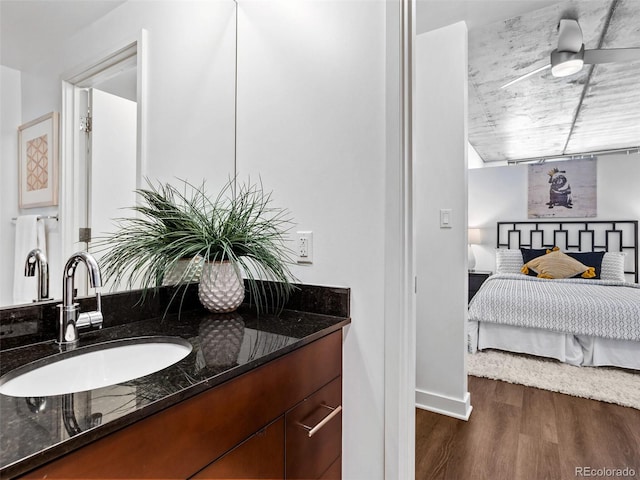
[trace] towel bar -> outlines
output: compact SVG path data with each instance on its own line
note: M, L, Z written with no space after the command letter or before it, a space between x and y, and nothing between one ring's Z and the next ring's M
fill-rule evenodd
M50 219L58 221L59 219L58 215L41 215L40 217L39 215L37 219L38 221L43 220L48 220ZM17 221L17 217L12 217L12 222L16 222Z

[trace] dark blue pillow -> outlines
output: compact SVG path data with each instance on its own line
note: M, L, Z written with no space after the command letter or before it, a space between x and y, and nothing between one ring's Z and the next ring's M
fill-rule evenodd
M551 249L534 249L520 248L522 254L523 260L523 264L527 263L531 260L547 253Z
M569 256L577 260L586 266L593 267L595 268L595 277L592 277L592 279L600 279L601 270L602 262L605 252L564 252Z

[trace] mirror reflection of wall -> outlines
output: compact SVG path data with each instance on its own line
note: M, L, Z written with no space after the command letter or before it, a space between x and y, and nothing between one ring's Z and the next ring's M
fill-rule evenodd
M125 210L136 203L135 190L138 186L136 181L137 161L137 101L103 91L97 88L92 88L86 91L91 118L91 127L87 133L86 161L89 166L87 180L88 191L86 224L91 234L90 240L115 231L114 218L131 215ZM86 247L100 263L101 253L94 251L92 240ZM104 285L111 290L112 285ZM121 285L119 289L127 287Z
M0 117L2 140L0 170L0 306L12 304L12 289L15 243L15 224L10 219L25 214L60 215L60 222L46 221L47 245L50 268L51 296L60 299L62 268L68 254L87 247L76 239L63 245L63 233L72 219L65 217L65 212L90 208L88 204L69 206L77 200L65 190L70 184L61 180L59 206L22 210L18 208L17 127L48 112L62 112L63 103L61 81L80 66L90 64L146 32L146 43L144 80L138 83L144 90L143 121L139 135L144 153L136 182L145 177L166 182L178 178L199 182L206 179L209 190L216 191L235 173L235 102L236 6L234 1L180 0L98 2L83 0L77 2L4 0L0 3L2 24L1 87L2 111ZM26 23L43 25L42 44L38 45L7 37L13 33L28 30L34 37L39 28L28 28ZM69 152L63 151L60 157L61 177L87 183L79 173L65 177ZM7 50L23 48L32 54L16 55ZM14 63L14 58L32 58L32 64ZM47 26L53 18L65 18L64 24ZM61 118L61 135L72 135L65 128L65 118ZM93 17L86 13L93 7L98 9ZM56 36L52 31L61 29L64 34ZM110 215L96 206L98 214Z

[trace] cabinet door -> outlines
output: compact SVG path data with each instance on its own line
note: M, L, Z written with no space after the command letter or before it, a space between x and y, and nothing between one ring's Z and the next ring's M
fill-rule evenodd
M340 457L334 461L332 465L328 468L320 478L319 480L341 480L341 457Z
M191 478L195 480L214 479L284 479L284 416L280 418L255 434L219 459L208 466Z
M338 377L286 413L286 479L319 479L341 455L341 442L342 424L341 401L342 396L341 383L342 378Z

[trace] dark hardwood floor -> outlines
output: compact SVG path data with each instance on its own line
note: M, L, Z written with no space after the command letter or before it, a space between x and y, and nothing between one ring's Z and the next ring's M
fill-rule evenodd
M623 478L640 479L640 410L508 383L469 376L469 388L473 410L468 422L417 409L416 414L416 480L565 480L585 478ZM596 469L622 469L622 472L602 472L605 476L597 476ZM575 470L583 466L582 475ZM629 469L636 472L629 476Z

